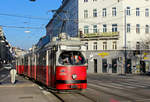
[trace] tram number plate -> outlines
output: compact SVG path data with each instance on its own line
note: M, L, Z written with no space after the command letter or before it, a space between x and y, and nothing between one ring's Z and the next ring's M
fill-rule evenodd
M77 88L77 85L71 85L70 88Z

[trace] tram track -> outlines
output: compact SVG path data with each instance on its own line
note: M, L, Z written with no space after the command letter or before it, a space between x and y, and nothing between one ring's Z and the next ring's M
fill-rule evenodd
M120 83L121 86L120 87L118 86L112 86L105 84L101 84L103 83L97 84L103 86L104 87L111 88L119 90L122 90L126 92L138 94L140 96L146 97L149 98L150 96L150 95L149 95L142 93L138 93L136 89L138 89L135 87L134 89L136 90L133 90L133 88L129 89L131 88L126 88L122 86L128 85L130 86L128 87L132 87L129 85L132 84L135 86L139 87L139 88L143 89L147 89L145 88L147 87L149 87L150 87L150 86L147 86L149 84L147 84L146 83L146 87L145 86L142 86L143 85L145 84L142 83L141 85L141 88L140 85L140 83L137 83L134 85L134 83L126 81L124 81L120 82L119 83L117 82L113 82L116 83L119 85ZM126 84L122 84L122 82L125 83ZM99 81L94 82L96 83ZM92 82L93 84L93 81ZM108 82L108 84L109 84L109 83Z
M84 91L78 91L80 90L76 91L78 90L72 91L58 91L51 89L50 89L41 83L35 81L31 79L30 80L31 81L37 85L41 91L42 92L44 92L42 93L48 97L56 97L55 100L57 97L57 102L78 102L76 101L81 102L99 102L97 101L96 101L82 93ZM30 78L26 78L28 81L29 79Z
M93 100L90 98L82 94L78 93L71 93L67 94L69 93L66 94L54 93L55 95L56 96L60 98L60 99L64 101L61 102L78 102L76 101L81 102L95 102L97 101Z
M73 92L75 91L71 92L73 91L69 92L57 91L59 92L46 88L48 87L43 86L39 86L39 87L41 90L42 92L42 90L46 91L46 94L48 92L58 99L59 101L60 102L78 102L76 101L81 102L99 102L89 97L82 93L82 90L81 92L77 91Z
M130 100L132 102L139 102L138 100L145 100L145 99L149 100L150 98L150 96L142 93L137 92L137 90L133 90L129 89L121 88L118 87L117 89L117 87L109 86L105 83L105 85L103 84L98 84L98 80L97 82L89 81L88 87L95 90L106 93L112 95L119 97L121 97L125 99ZM146 101L141 101L141 102L145 102Z

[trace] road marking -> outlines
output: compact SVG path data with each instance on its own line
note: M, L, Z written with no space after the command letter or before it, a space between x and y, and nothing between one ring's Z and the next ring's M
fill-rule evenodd
M114 83L110 83L116 86L124 87L131 88L135 88L135 87L122 85L120 84ZM124 88L123 87L123 89L124 89Z
M141 85L139 86L146 87L150 87L150 84L146 83L142 83L134 82L129 82L132 84Z
M44 90L42 91L44 95L46 95L50 94L50 93Z
M136 85L138 84L126 83L119 83L121 84L130 86L135 88L138 87L144 88L146 86Z
M134 100L137 102L149 101L150 99L140 99L138 100Z
M2 82L6 80L9 76L9 75L4 78L0 80Z
M5 75L6 74L2 74L1 77L4 77Z
M118 89L125 89L121 87L118 87L110 85L110 84L112 83L108 83L109 85L106 85L108 84L101 82L103 81L93 80L92 79L91 83L94 82L96 82L98 86L99 85L106 86L106 87L110 87ZM99 83L97 83L98 81ZM89 80L89 82L90 82L90 81Z
M43 88L39 86L39 90L40 88L42 91Z
M1 68L0 71L1 71L5 68Z

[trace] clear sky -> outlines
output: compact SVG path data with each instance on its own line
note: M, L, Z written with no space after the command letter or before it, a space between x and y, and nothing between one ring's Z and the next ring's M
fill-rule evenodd
M1 0L0 4L0 25L4 26L3 27L3 30L7 40L13 46L19 47L25 49L32 47L32 45L37 43L40 38L46 34L46 30L45 27L48 23L50 20L53 14L54 13L48 12L49 10L58 9L61 4L61 1L63 0L36 0L35 2L31 2L28 0ZM30 31L31 32L26 32L26 31ZM26 28L29 27L31 28Z

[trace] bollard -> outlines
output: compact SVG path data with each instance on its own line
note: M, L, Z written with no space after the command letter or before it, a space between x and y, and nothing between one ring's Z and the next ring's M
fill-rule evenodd
M15 83L16 79L15 81L16 74L16 70L15 69L11 69L10 71L11 83L14 84L15 84Z

